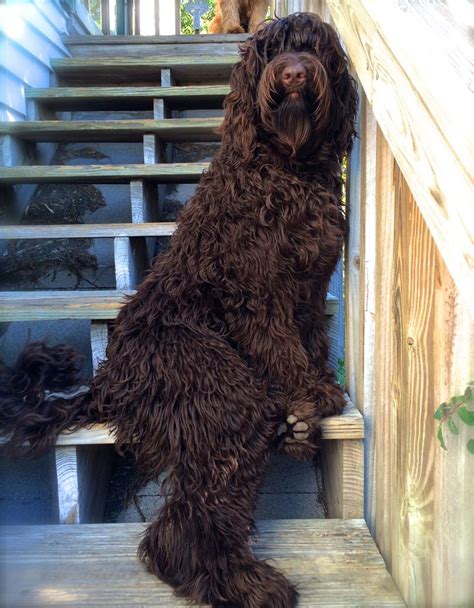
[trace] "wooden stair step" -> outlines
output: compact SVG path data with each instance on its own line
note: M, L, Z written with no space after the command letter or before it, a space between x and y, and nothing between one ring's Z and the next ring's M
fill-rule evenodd
M0 123L0 135L10 135L26 141L45 142L134 142L143 141L143 136L147 134L155 135L165 142L211 142L220 141L220 137L215 130L222 124L222 118L210 117L212 118L186 118L154 120L150 119L77 121L73 120L31 121L6 122Z
M162 163L156 164L98 165L59 165L4 167L0 167L0 184L47 183L127 183L131 180L143 179L163 183L191 183L199 181L203 171L209 167L209 163Z
M94 320L105 319L110 320L116 317L120 308L124 303L124 296L134 294L135 290L80 290L74 291L56 290L38 291L22 291L0 292L0 322L43 320L64 319L89 319ZM328 293L326 304L326 314L331 315L337 314L338 306L337 298Z
M144 524L86 524L78 526L18 526L4 527L1 533L2 550L1 557L4 582L3 599L10 608L62 605L73 606L153 607L160 606L183 608L189 604L183 599L175 598L171 588L147 572L137 559L136 549L144 529ZM363 520L295 520L258 521L255 552L259 558L268 559L298 586L300 593L299 608L320 606L397 607L405 605Z
M148 223L77 224L0 226L0 239L10 240L17 239L92 238L137 237L171 236L176 229L176 222L150 222Z
M98 41L95 36L66 36L62 39L74 57L85 56L94 56L103 57L120 55L121 56L156 56L163 55L174 56L195 54L206 55L237 55L239 43L243 42L249 34L239 35L169 36L117 36L118 40L113 40L114 36L100 36Z
M142 35L107 35L95 36L73 35L65 35L61 37L66 46L76 45L83 46L101 46L105 44L109 44L120 48L125 44L137 46L145 44L161 45L178 44L187 46L202 45L204 40L206 44L212 44L233 43L237 45L247 39L250 34L228 34L184 35L158 35L154 36Z
M171 69L174 80L179 84L202 81L227 81L234 65L239 59L237 55L222 56L212 55L190 55L184 56L112 57L79 57L52 59L51 64L54 71L61 78L79 82L120 82L129 83L144 81L158 83L160 78L160 69Z
M92 87L68 87L42 88L30 88L26 90L26 98L58 110L110 110L120 109L137 110L152 109L153 99L164 99L170 108L176 109L203 108L213 109L222 107L223 100L230 90L228 85L203 85L204 86L160 87Z
M324 418L321 423L322 436L324 440L344 440L363 439L364 435L364 423L362 415L350 400L341 415ZM106 424L95 424L90 427L82 429L72 433L63 433L57 438L57 446L99 445L115 444L115 436Z

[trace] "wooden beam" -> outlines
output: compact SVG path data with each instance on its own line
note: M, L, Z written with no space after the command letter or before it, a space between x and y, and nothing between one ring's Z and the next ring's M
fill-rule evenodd
M370 0L328 0L328 6L381 129L396 159L445 262L462 296L470 300L474 285L474 216L472 204L472 128L464 119L471 114L472 98L467 87L468 73L461 75L452 68L452 61L443 56L443 42L435 30L430 31L431 20L423 21L419 14L407 13L401 5L393 0L381 3ZM424 3L421 13L429 9Z
M176 229L176 222L148 222L144 223L89 224L39 225L0 226L0 239L37 239L46 238L50 239L57 238L105 238L142 236L146 237L169 236L173 234ZM132 191L135 195L131 202L138 200L135 193L136 183L143 184L142 180L131 182ZM140 217L147 215L141 210ZM145 182L146 187L149 182ZM139 213L137 208L137 218Z
M162 115L159 119L149 119L85 121L61 120L21 121L9 123L0 123L0 135L10 135L26 141L43 142L134 142L141 141L144 135L148 133L158 135L162 141L191 142L202 141L209 142L220 141L220 136L215 132L222 122L222 118L192 118L166 119L164 109Z
M0 292L0 322L38 320L69 319L114 319L125 302L125 296L134 294L135 290L85 290L71 291L49 290L47 291L32 291ZM338 305L337 299L328 294L326 302L326 314L336 314Z
M165 163L161 164L149 165L142 164L63 166L63 165L7 167L0 168L0 183L11 184L30 183L127 183L131 180L138 179L148 179L163 183L193 183L199 181L203 171L209 167L209 163Z

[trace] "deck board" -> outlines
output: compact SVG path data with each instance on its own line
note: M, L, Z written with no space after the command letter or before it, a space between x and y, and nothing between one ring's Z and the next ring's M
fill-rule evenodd
M215 130L222 124L222 118L213 118L186 118L154 120L150 119L115 120L66 120L22 121L0 123L0 135L10 135L25 141L49 142L141 142L145 134L154 134L164 142L215 142L221 139Z
M143 110L147 109L152 110L154 99L164 99L168 106L174 109L205 108L213 109L222 108L223 100L231 88L227 85L222 85L167 87L155 87L151 86L135 87L126 86L116 87L95 86L79 87L29 88L25 92L27 98L58 110L109 110L114 109Z
M175 598L170 588L145 571L136 556L136 549L144 526L140 524L86 524L78 526L22 526L4 528L2 532L2 558L5 577L4 599L9 608L49 606L91 606L183 608L188 605L185 600ZM274 565L282 570L300 590L299 608L307 608L319 606L398 607L404 605L363 520L274 520L257 522L258 535L256 540L255 551L259 558L271 558Z
M104 84L108 82L129 84L143 81L156 83L160 82L160 69L171 69L174 80L179 84L202 82L227 82L233 67L240 58L235 54L227 56L197 54L178 56L118 57L78 57L55 59L50 60L52 67L58 77L71 81L92 83L97 82Z
M33 291L6 291L0 292L0 322L71 319L112 320L117 316L119 310L124 303L124 296L134 294L135 290L78 290L74 291L60 290ZM326 314L336 314L338 306L338 299L328 293L326 304Z
M26 166L0 167L0 184L51 183L124 183L139 179L147 179L161 183L193 183L199 181L203 171L209 167L209 163L162 163L158 164L94 165L52 165L40 166L36 165Z

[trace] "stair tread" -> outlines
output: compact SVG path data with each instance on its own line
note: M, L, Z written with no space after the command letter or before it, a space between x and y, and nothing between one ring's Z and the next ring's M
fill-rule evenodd
M364 423L362 415L352 402L348 399L348 403L341 415L324 418L321 423L322 437L326 440L359 439L364 439ZM95 424L87 428L81 429L72 433L63 433L58 437L57 446L90 445L114 444L115 440L115 435L106 424Z
M146 223L122 223L100 224L66 224L44 225L30 225L0 226L0 239L39 239L46 238L50 239L55 238L92 238L125 236L129 237L140 236L165 236L170 235L176 230L176 222L150 222Z
M204 105L214 108L222 107L222 101L229 91L229 85L203 85L203 86L161 87L132 87L128 86L118 87L104 87L98 86L78 87L30 88L26 90L26 97L48 105L49 107L80 110L93 108L111 110L111 103L116 108L140 109L151 108L153 99L165 99L173 108L194 108Z
M161 606L183 608L189 604L183 599L175 598L170 587L146 572L136 558L136 549L145 524L85 524L78 526L15 526L3 528L1 535L3 551L1 557L5 581L4 598L7 605L13 608L27 605L31 608L53 604L91 606ZM299 607L334 606L405 606L364 521L360 520L311 519L258 521L255 552L259 558L269 559L298 586L300 593Z
M236 44L245 41L249 36L249 34L228 34L184 35L160 35L156 36L138 35L103 35L99 36L67 35L61 37L65 45L99 45L110 44L120 46L124 44L132 44L136 45L147 44L170 44L191 45L207 43L234 43Z
M59 77L77 81L86 81L90 83L98 78L102 82L111 81L132 83L142 80L159 82L159 69L171 69L173 77L178 83L198 81L227 81L234 65L239 59L238 54L226 55L197 55L170 56L122 57L78 57L55 59L51 60L51 66Z
M78 290L74 291L62 290L50 290L44 291L37 290L33 291L22 291L0 292L0 322L25 321L34 320L73 319L89 319L93 320L104 319L110 320L116 318L120 308L124 303L124 296L134 294L135 290ZM328 294L326 302L326 314L336 314L338 309L338 301L336 297Z
M0 167L0 184L41 183L126 183L134 179L148 179L162 183L197 182L201 176L203 171L209 167L209 163L198 163L191 163L131 164L123 165L40 165L5 167Z
M63 142L67 141L82 142L131 142L142 141L145 134L155 134L162 140L166 142L173 142L220 141L220 136L215 132L222 122L220 117L203 118L149 119L94 120L90 121L82 120L55 120L6 122L0 123L0 135L11 135L27 141L48 142Z

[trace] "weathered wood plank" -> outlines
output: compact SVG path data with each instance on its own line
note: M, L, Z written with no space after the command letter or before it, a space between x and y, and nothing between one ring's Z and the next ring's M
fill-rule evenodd
M162 140L166 142L195 142L199 141L212 142L221 140L215 130L222 124L222 118L187 118L155 120L150 119L85 121L61 120L24 121L0 123L0 135L10 135L26 141L48 142L140 142L145 134L155 134Z
M207 82L216 81L227 81L233 67L238 60L237 56L233 55L229 56L198 55L196 56L182 56L122 57L109 57L103 58L79 57L52 60L51 64L57 76L72 81L86 81L90 83L100 81L101 83L112 82L118 83L123 82L128 84L139 81L151 81L156 83L158 71L162 69L171 69L174 78L179 83L203 81Z
M102 44L88 45L70 45L68 47L73 57L89 57L98 56L103 57L128 56L135 57L164 56L177 56L193 54L226 56L233 55L237 55L238 49L238 43L206 43L207 36L203 36L200 44L152 44L153 43L131 44L125 43L119 46L106 43Z
M68 35L62 37L64 44L68 46L73 45L97 47L95 46L109 45L121 47L125 44L140 46L144 44L161 45L177 44L182 45L202 45L204 39L206 43L212 43L217 45L220 43L234 43L236 49L238 43L245 41L250 36L247 34L206 34L204 38L202 35L184 35L134 36L128 36L114 35L108 36L92 37Z
M101 322L92 320L91 323L90 334L92 358L92 363L94 374L96 373L100 364L106 357L106 349L108 341L108 327L107 322Z
M322 420L321 426L323 438L326 440L336 441L341 440L358 440L364 438L364 426L362 416L350 401L340 416L328 417ZM57 444L62 446L75 445L106 444L112 444L115 440L114 435L110 433L106 425L96 424L87 429L82 429L72 433L63 433L58 437ZM360 471L362 475L363 462L361 463Z
M12 321L17 321L63 319L112 319L116 317L119 309L124 302L125 294L131 295L135 292L130 290L121 292L113 290L78 291L72 292L51 290L46 292L33 291L27 292L0 292L0 318L1 322Z
M355 139L353 149L349 157L347 181L347 195L349 207L349 231L345 251L345 296L344 300L346 321L345 328L345 365L346 387L348 394L357 407L362 411L363 407L363 369L362 365L363 341L363 314L361 317L361 249L360 251L362 190L361 142L363 135L364 122L362 118L365 111L365 98L362 93L358 110L356 127L359 137Z
M30 291L0 292L0 322L17 321L63 319L114 319L125 300L125 296L135 294L134 290L92 290L64 291L50 290L48 291ZM326 314L333 314L337 312L338 300L328 294L326 305Z
M134 289L142 281L146 268L149 266L145 239L141 237L115 237L114 242L114 256L115 266L116 286L117 290L123 290Z
M25 94L27 99L34 100L49 107L64 110L76 110L101 109L110 110L111 106L118 109L150 109L154 98L162 98L166 100L170 107L179 109L184 108L197 108L202 107L221 108L223 100L230 90L229 85L203 85L201 86L162 87L132 87L128 86L114 87L89 86L83 87L27 88Z
M156 221L159 217L159 205L157 187L155 184L141 180L131 180L130 185L131 209L132 222L138 225L148 222ZM174 226L163 226L167 223L156 222L157 225L161 223L166 231L159 235L171 234L176 228L176 223L173 222ZM155 235L146 235L150 237Z
M407 26L418 23L413 35L399 36L400 24L405 24L405 13L400 4L391 1L382 7L371 0L352 0L342 3L335 0L328 0L329 7L375 115L445 262L461 294L469 300L474 287L474 219L472 207L472 125L465 122L472 106L472 96L464 80L460 82L446 63L446 59L438 50L438 39L434 39L427 24L419 20L407 19ZM432 52L418 63L420 45L427 41ZM440 87L445 88L438 101L431 103ZM426 63L430 69L419 68Z
M79 523L80 519L79 506L79 488L78 475L77 448L74 446L57 446L55 450L55 458L58 496L59 520L59 524L70 524Z
M363 517L364 511L364 439L345 439L337 441L324 440L320 455L322 466L323 483L325 499L329 517L347 519Z
M36 225L28 226L24 225L16 226L0 226L0 239L15 239L68 238L100 238L127 237L140 236L144 237L163 236L169 236L173 234L177 226L176 222L148 222L144 223L127 223L93 224Z
M39 166L5 167L0 168L0 183L9 184L32 183L125 183L135 179L148 179L162 183L188 183L197 182L201 176L203 171L208 168L209 163L165 163L152 165L139 164L117 165L89 165L65 166L59 165Z
M83 606L152 606L183 607L188 605L184 600L175 598L170 588L146 572L136 557L136 548L144 526L139 524L65 526L9 527L2 531L3 552L1 557L4 565L6 587L4 591L6 603L13 608L27 604L31 608L53 603L77 603ZM276 567L280 568L299 588L301 595L299 606L306 608L317 606L404 606L363 520L277 520L257 523L258 533L255 551L260 558L274 558Z

